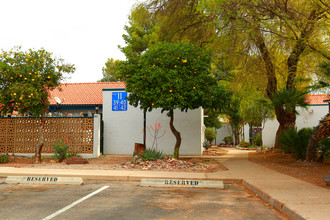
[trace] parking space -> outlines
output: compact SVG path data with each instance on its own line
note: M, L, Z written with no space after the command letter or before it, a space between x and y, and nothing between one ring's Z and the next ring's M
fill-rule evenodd
M230 185L225 185L225 189L169 188L140 187L138 182L96 182L88 181L83 185L32 185L10 184L0 184L0 219L43 219L47 217L54 219L164 219L278 219L285 219L287 218L277 213L253 194L245 191L243 186L234 184ZM87 195L91 195L90 197L83 199ZM59 213L60 210L64 211Z

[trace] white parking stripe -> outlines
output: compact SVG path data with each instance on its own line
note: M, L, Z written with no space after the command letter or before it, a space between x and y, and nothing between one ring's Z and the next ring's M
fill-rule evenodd
M95 191L80 199L67 206L60 210L42 219L45 220L49 220L62 213L66 211L74 206L91 197L100 192L109 187L110 186L103 186L103 187Z

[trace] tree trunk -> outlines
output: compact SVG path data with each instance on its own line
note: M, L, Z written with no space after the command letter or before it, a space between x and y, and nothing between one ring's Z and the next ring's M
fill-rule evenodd
M275 145L274 147L275 149L279 149L281 146L278 142L279 138L281 133L285 131L289 128L291 127L295 127L296 123L296 116L294 113L286 111L281 107L276 107L275 109L276 119L277 119L279 123L279 127L276 133L275 141Z
M179 152L182 138L181 140L181 137L180 132L178 132L175 128L173 123L174 119L174 113L172 109L170 112L170 124L169 122L170 128L172 132L176 138L176 143L174 149L174 157L177 159L179 159Z
M41 124L39 128L39 138L40 136L39 142L35 147L35 163L40 163L41 161L41 154L42 148L44 144L44 142L43 129L45 120L43 116L41 118Z
M311 161L314 159L316 152L317 148L317 144L322 140L327 137L330 136L330 113L328 113L320 122L319 124L314 130L311 137L310 136L309 142L307 148L307 152L306 159L307 161Z
M233 127L233 131L235 140L234 144L235 142L235 145L239 145L240 143L240 131L239 127L235 127L234 129Z

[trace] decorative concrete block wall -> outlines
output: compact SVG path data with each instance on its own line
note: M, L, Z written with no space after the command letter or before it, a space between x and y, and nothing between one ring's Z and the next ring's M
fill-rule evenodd
M101 116L95 113L94 118L85 118L79 117L75 118L63 117L55 117L45 118L45 123L43 133L45 139L45 143L42 150L42 155L49 156L54 154L54 148L53 146L57 140L63 139L68 139L69 152L76 152L84 157L91 158L100 156L100 121ZM41 123L41 118L19 117L15 117L13 118L0 118L0 153L12 153L19 155L33 156L35 151L35 147L39 141L39 127Z
M126 92L122 89L103 89L103 109L104 131L104 154L131 155L133 154L135 143L143 143L143 111L139 108L127 105L127 110L123 111L118 111L113 108L113 92ZM179 110L175 110L174 115L174 126L181 133L182 143L180 149L180 155L202 155L202 146L203 112L202 107L198 109L189 111L186 113ZM158 139L158 149L169 155L173 154L175 142L176 140L170 129L169 124L170 119L166 114L166 112L162 113L159 109L155 109L151 112L147 112L146 117L146 125L148 126L152 125L154 127L156 123L160 123L161 127L160 134L162 134L165 129L166 133L162 138ZM152 147L153 138L147 130L146 145L148 149ZM121 108L126 109L122 105Z

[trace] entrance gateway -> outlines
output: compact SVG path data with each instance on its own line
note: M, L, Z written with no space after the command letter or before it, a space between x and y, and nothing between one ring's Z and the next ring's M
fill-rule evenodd
M224 186L223 181L219 181L201 180L181 179L141 179L141 181L140 185L143 186L163 187L173 187L192 188L215 188L224 189Z

